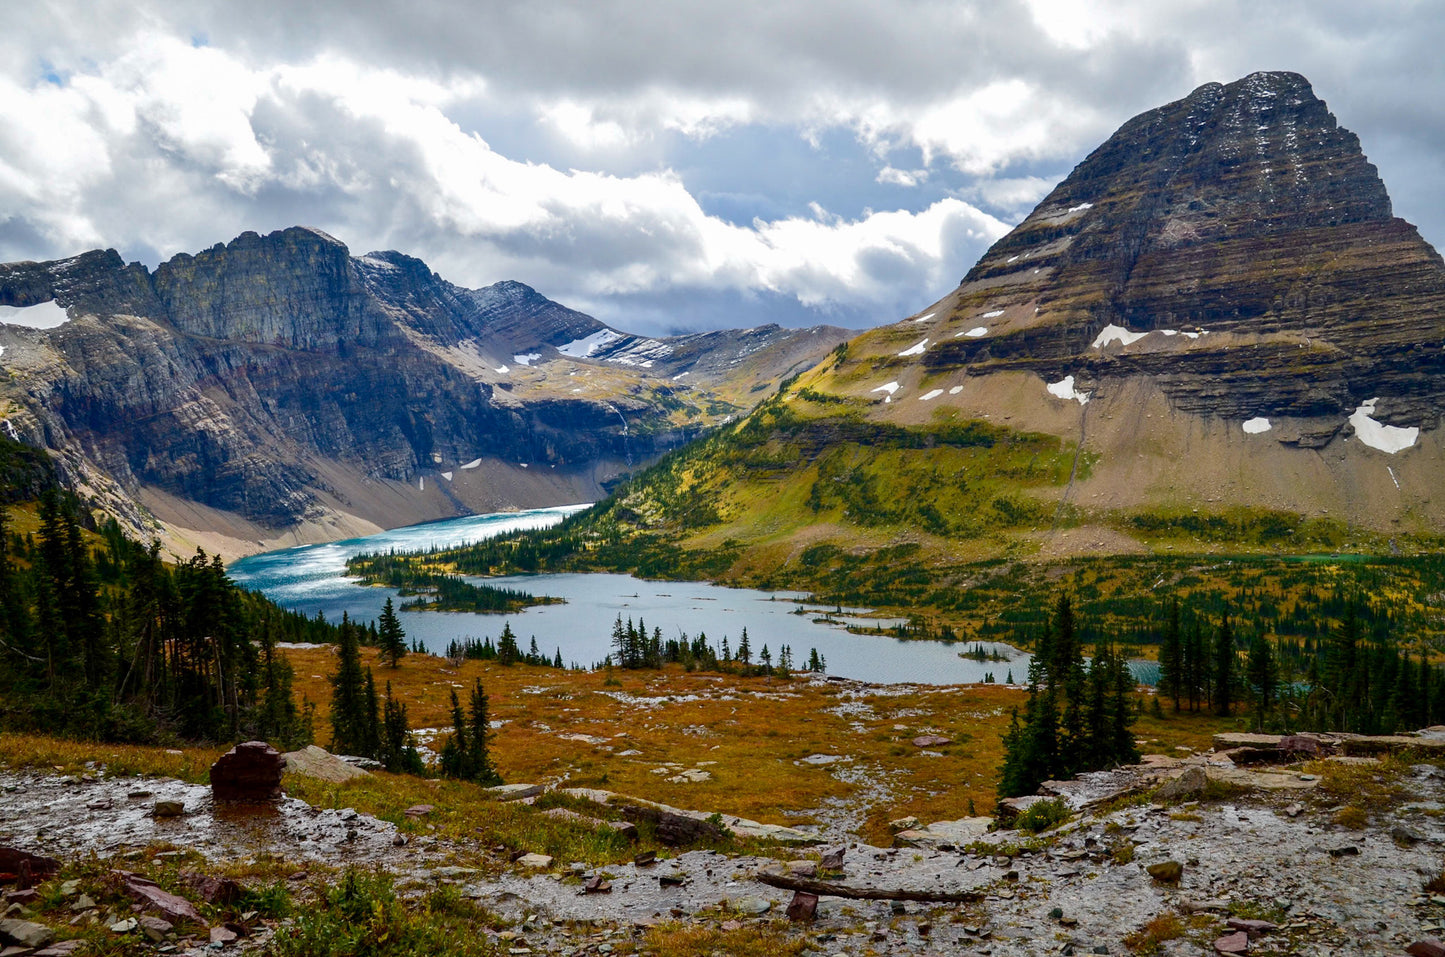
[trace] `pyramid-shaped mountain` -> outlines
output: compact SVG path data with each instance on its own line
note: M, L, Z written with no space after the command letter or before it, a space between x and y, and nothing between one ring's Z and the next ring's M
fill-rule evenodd
M1304 551L1432 540L1445 517L1437 486L1445 460L1438 432L1445 399L1445 265L1412 225L1393 216L1389 196L1355 135L1342 129L1302 76L1260 72L1226 85L1212 84L1127 122L981 259L955 290L917 314L866 333L674 473L710 506L708 522L693 510L673 521L665 503L681 501L664 477L636 484L618 514L649 517L643 527L698 546L743 543L739 569L843 567L825 556L900 546L938 561L1127 550L1255 547Z
M953 322L969 326L927 354L931 369L969 367L973 373L1023 367L1047 376L1074 374L1081 390L1100 380L1139 374L1154 376L1180 410L1243 420L1262 415L1318 419L1298 439L1323 446L1362 402L1379 397L1382 415L1427 426L1445 400L1445 354L1441 348L1445 303L1445 269L1439 255L1410 224L1393 216L1389 196L1354 134L1340 128L1304 78L1292 73L1258 73L1226 86L1208 84L1179 101L1132 119L1074 170L1018 227L992 247L955 292L933 309L940 332Z

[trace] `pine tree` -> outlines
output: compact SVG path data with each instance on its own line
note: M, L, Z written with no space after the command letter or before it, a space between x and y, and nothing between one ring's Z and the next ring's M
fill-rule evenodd
M389 772L422 775L425 769L409 728L406 706L395 699L389 680L386 686L386 700L383 707L383 718L381 728L381 745L378 757Z
M360 725L361 729L360 750L355 753L365 757L376 758L380 750L381 733L379 700L371 667L366 667L365 672L363 703Z
M1183 673L1184 651L1182 646L1183 640L1180 630L1180 613L1178 597L1174 597L1170 604L1169 619L1162 638L1159 650L1160 675L1159 680L1158 693L1173 698L1175 713L1180 712L1185 677Z
M751 663L751 650L748 633L745 626L742 631L737 650L737 658L745 667Z
M1109 745L1106 749L1108 762L1116 765L1137 763L1141 758L1132 729L1136 715L1131 703L1131 697L1136 688L1136 683L1123 654L1112 654L1113 693L1110 700Z
M504 628L498 639L496 647L498 663L508 667L522 659L522 655L509 621L504 623Z
M1248 681L1250 685L1255 705L1257 731L1263 731L1267 716L1272 707L1277 691L1278 682L1274 655L1267 639L1260 633L1256 633L1249 649L1246 668Z
M441 774L445 777L469 779L468 754L466 747L467 725L455 688L450 691L452 734L444 741L439 754L439 763Z
M472 690L469 710L467 750L470 779L486 786L500 784L501 780L492 763L490 755L490 741L492 737L489 720L489 701L480 678L477 678Z
M407 653L406 635L394 610L392 598L388 595L378 620L378 642L380 659L394 668L398 667L400 659Z
M332 694L330 709L330 719L332 727L331 750L343 754L361 754L365 748L368 731L366 724L366 677L360 662L358 634L344 612L337 640L337 671L331 676Z
M1221 620L1220 628L1216 638L1213 675L1213 705L1218 716L1228 716L1232 712L1237 654L1227 613Z

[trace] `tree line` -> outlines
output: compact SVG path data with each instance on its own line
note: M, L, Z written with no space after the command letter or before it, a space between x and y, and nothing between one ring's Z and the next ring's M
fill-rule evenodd
M388 679L383 696L379 694L372 668L361 665L361 637L367 629L354 623L343 613L336 641L337 669L329 678L332 689L329 716L332 728L331 749L340 754L374 759L390 772L423 775L430 773L411 731L406 705L396 698ZM502 783L489 755L491 738L488 698L479 678L471 691L468 711L464 712L454 688L451 692L452 732L441 745L436 769L441 775L488 785ZM405 634L388 597L377 629L382 638L378 661L396 670L406 652Z
M1136 762L1140 756L1133 737L1135 683L1124 657L1108 645L1096 646L1091 661L1086 666L1069 595L1063 593L1034 643L1028 675L1028 696L1023 713L1013 708L1010 727L1004 739L1005 757L1000 773L999 794L1008 797L1034 793L1045 780L1069 778L1083 772Z
M1159 695L1172 702L1173 711L1209 709L1226 716L1242 704L1250 707L1257 729L1339 731L1374 734L1417 729L1445 720L1445 678L1424 652L1414 655L1403 649L1387 616L1364 616L1359 598L1345 602L1340 620L1323 629L1319 637L1270 639L1260 628L1245 637L1226 612L1212 629L1203 617L1182 608L1177 600L1170 601L1167 623L1159 643Z
M781 644L776 656L765 643L755 656L746 626L742 630L736 649L731 647L728 636L723 637L719 646L712 645L703 631L691 639L682 631L676 639L664 638L659 627L649 634L642 618L635 625L630 616L625 623L619 613L614 623L610 640L613 651L604 664L615 664L625 669L659 669L668 664L680 664L688 671L702 670L754 675L788 677L797 668L791 646ZM823 674L826 670L826 659L813 648L800 670Z
M211 741L264 738L295 746L311 740L311 709L293 701L291 667L275 648L281 641L332 641L335 633L327 623L283 610L265 598L239 589L226 575L222 561L199 550L189 559L172 565L162 559L158 543L146 546L127 538L113 520L99 530L102 545L90 545L76 497L51 483L41 491L38 502L39 532L23 536L11 530L8 513L0 506L0 726L99 740L149 742L177 739Z

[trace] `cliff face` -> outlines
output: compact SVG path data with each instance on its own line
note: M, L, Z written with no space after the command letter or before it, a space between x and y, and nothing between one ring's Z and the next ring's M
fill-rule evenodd
M1290 73L1259 73L1225 86L1209 83L1182 100L1134 118L1080 164L1018 227L987 252L936 316L988 332L949 339L927 353L933 371L967 367L973 375L1009 369L1031 371L1052 380L1073 373L1082 388L1134 374L1153 378L1181 411L1243 420L1255 416L1344 417L1369 398L1381 396L1381 413L1432 428L1445 397L1445 357L1438 345L1445 306L1445 269L1440 256L1410 224L1393 217L1386 189L1352 133L1340 128L1304 78ZM1308 441L1322 445L1337 431L1316 429ZM1126 334L1095 344L1111 324Z
M343 244L319 231L296 227L263 237L251 233L193 256L180 254L151 273L107 250L55 262L0 265L0 306L25 307L56 300L71 319L50 331L0 325L0 416L8 433L59 452L72 481L105 486L113 507L126 499L173 511L188 502L238 518L248 538L264 540L339 512L379 527L485 509L541 505L600 496L603 486L741 406L733 394L805 368L843 339L841 330L767 330L718 334L700 351L692 338L654 340L625 335L512 281L473 291L447 283L416 259L392 251L353 258ZM706 374L709 363L730 368L731 379ZM604 354L591 357L579 341L604 344ZM693 371L685 387L671 377Z

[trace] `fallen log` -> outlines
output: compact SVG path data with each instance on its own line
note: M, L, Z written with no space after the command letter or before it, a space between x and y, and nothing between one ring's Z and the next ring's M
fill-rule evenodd
M950 893L938 891L860 887L822 880L798 877L778 870L766 869L755 874L757 880L767 885L786 890L800 891L809 894L861 900L893 900L929 903L969 903L982 900L984 895L978 891L967 891Z

